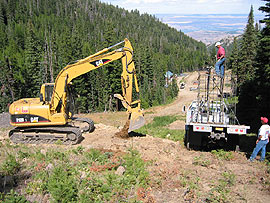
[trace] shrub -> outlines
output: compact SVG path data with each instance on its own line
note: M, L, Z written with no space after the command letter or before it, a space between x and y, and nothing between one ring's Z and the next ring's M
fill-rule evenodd
M25 152L21 150L19 150L18 153L19 158L22 159L30 157L30 154L27 152Z
M15 190L11 190L8 194L4 195L0 195L0 201L2 201L6 203L26 203L28 202L24 196L20 195L15 192L13 191Z
M149 180L149 174L146 169L146 164L141 158L138 152L134 150L129 150L130 153L124 156L124 162L123 166L124 166L126 170L125 175L127 183L131 185L135 185L139 186L144 187L148 184Z
M77 201L78 196L78 188L77 183L78 183L75 178L74 173L69 167L68 167L59 166L54 168L51 175L49 176L47 186L48 184L48 191L52 196L56 202L70 202Z
M10 154L8 154L8 155L1 167L1 170L4 175L15 175L17 173L21 166L19 162L17 162L16 158L14 158L16 157Z
M78 148L72 150L73 153L77 155L79 154L83 154L85 148L81 146L76 147Z
M203 156L201 154L200 156L196 157L198 156L194 157L193 164L195 165L199 165L204 167L208 167L211 163L209 160L205 160Z
M113 189L115 186L115 180L110 184L107 183L106 180L102 180L95 176L93 176L90 178L85 180L84 179L80 185L79 197L78 198L79 202L86 202L84 203L91 202L107 202L112 199L113 193Z
M20 147L16 151L20 159L16 159L14 155L5 153L6 155L5 159L0 166L0 175L14 175L20 170L27 172L25 181L26 187L21 192L33 195L42 194L49 194L51 202L131 202L136 200L136 188L147 188L149 181L149 175L146 169L147 163L141 159L140 154L136 151L130 150L127 154L94 149L86 150L82 147L78 147L70 150L66 150L62 148L47 148L43 150L38 146L26 147L22 145L17 145ZM0 194L0 201L6 202L10 199L12 200L8 202L25 202L24 197L16 193L4 194ZM125 172L120 175L114 173L119 165L125 167ZM28 158L21 166L18 160ZM8 148L8 152L14 153L14 148ZM1 148L1 152L7 149L4 145L5 149Z
M187 187L191 190L194 191L198 189L199 187L200 178L193 174L189 174L191 173L185 171L179 178L181 186L186 187Z
M103 153L100 151L96 149L91 149L91 150L84 153L85 158L87 159L88 163L92 163L95 162L100 164L104 164L110 162L109 157L110 157L110 153Z
M218 150L213 150L210 152L218 158L218 159L222 160L226 160L228 161L233 159L234 157L233 153L230 151L225 151L222 149Z

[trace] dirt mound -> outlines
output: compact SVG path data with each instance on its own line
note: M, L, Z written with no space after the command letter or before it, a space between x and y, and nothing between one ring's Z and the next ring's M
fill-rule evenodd
M115 134L116 137L124 138L128 138L129 136L128 132L130 121L128 120L122 129L122 130L116 133Z

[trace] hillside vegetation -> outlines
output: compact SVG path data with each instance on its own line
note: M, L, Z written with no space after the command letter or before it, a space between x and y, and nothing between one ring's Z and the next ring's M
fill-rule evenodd
M205 45L162 23L153 16L146 14L140 14L137 10L129 12L123 9L94 0L80 0L76 1L62 0L46 0L42 1L32 0L1 0L0 5L0 94L0 111L6 111L8 104L19 98L39 96L39 89L41 84L47 82L53 82L60 70L70 62L83 58L121 41L126 37L130 40L134 48L134 58L141 91L141 97L144 108L151 106L168 102L177 95L177 89L175 84L165 88L164 73L169 70L174 73L196 69L204 64L206 57L206 49ZM120 60L77 78L73 83L78 97L77 104L80 112L111 110L118 108L116 102L113 98L113 94L121 92L120 76L122 68L121 67Z
M264 0L265 6L261 6L259 10L265 13L265 18L260 21L265 26L261 29L258 23L254 24L254 12L253 7L251 7L246 26L243 34L240 39L235 39L233 46L232 53L228 61L228 67L232 69L232 73L235 75L238 85L237 93L239 100L237 107L237 118L243 123L250 125L253 132L257 132L261 123L253 121L259 121L261 116L269 118L270 112L270 96L269 92L270 84L270 19L269 15L270 13L270 0Z

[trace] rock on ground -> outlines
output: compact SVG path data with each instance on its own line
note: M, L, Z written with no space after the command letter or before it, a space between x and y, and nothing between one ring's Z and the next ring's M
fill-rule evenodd
M9 124L10 120L10 114L6 112L2 113L0 113L0 127L3 127L1 128L6 127L11 127L10 122Z

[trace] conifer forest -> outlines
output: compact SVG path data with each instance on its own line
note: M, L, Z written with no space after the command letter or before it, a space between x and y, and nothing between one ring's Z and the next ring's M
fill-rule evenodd
M205 45L162 23L156 17L146 14L141 14L136 10L129 12L121 8L102 3L97 0L80 0L76 1L64 0L0 0L0 7L0 112L7 111L8 105L19 98L38 97L41 84L54 81L59 71L71 62L84 58L127 38L131 41L134 51L134 59L140 90L140 97L144 108L155 105L167 103L178 94L176 83L171 84L165 88L165 72L170 71L176 74L186 71L191 71L203 66L207 57L207 53ZM119 106L112 94L121 92L121 86L120 75L122 70L120 60L81 76L73 81L73 87L76 94L76 106L80 113L113 110L119 110Z
M234 40L231 56L229 57L228 66L236 77L238 86L237 93L238 97L237 114L239 120L251 126L251 130L256 133L261 123L255 121L259 121L261 116L265 117L269 117L270 113L270 47L270 0L262 0L262 6L258 9L265 15L264 19L260 20L260 25L258 22L254 23L254 10L252 6L251 7L244 33L239 38Z
M94 0L79 0L75 1L65 0L0 0L0 112L7 112L9 104L18 99L39 96L40 87L43 83L54 82L57 75L67 64L86 57L115 44L126 38L130 40L134 49L134 58L143 108L167 103L177 96L178 90L175 81L166 87L165 74L168 70L176 74L188 71L198 70L207 64L214 65L214 59L215 50L208 51L206 45L191 38L181 32L163 23L154 16L147 14L140 14L138 10L130 11ZM263 116L269 116L270 112L269 91L270 81L269 66L270 62L269 17L270 0L262 0L262 5L259 9L266 17L259 22L254 22L253 6L247 19L247 24L242 35L236 38L233 44L225 48L229 50L227 66L237 78L237 95L238 99L237 116L241 123L245 123L254 127L253 120ZM75 93L77 110L82 113L120 110L121 107L113 97L113 93L121 93L120 75L122 70L120 61L116 61L81 76L73 81L73 88Z

